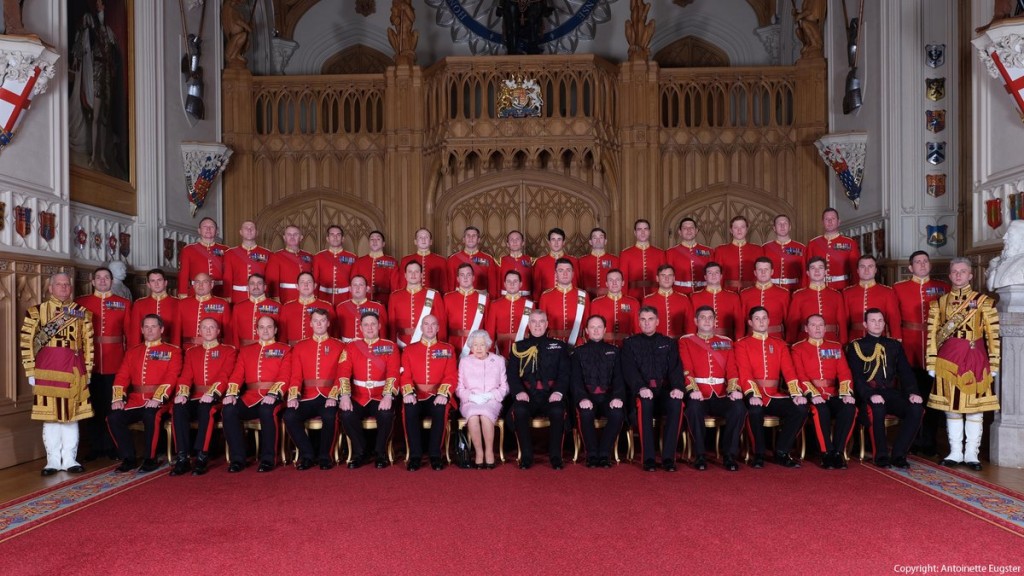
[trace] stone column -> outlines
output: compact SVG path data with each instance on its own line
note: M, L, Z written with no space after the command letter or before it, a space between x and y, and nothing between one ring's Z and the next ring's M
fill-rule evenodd
M996 384L1002 410L996 413L990 432L990 461L997 466L1024 468L1024 285L1013 285L997 289L1000 299L997 306L1000 318L1002 361L998 379Z

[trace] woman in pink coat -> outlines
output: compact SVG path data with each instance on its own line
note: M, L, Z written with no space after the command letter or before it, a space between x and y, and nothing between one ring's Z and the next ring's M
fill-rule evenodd
M459 366L459 380L456 392L460 401L460 410L467 423L472 444L475 451L475 461L477 468L495 468L494 445L494 428L502 406L502 399L508 394L508 385L506 375L506 362L501 356L489 352L492 346L492 339L485 330L474 330L467 338L470 348L471 354L462 359Z

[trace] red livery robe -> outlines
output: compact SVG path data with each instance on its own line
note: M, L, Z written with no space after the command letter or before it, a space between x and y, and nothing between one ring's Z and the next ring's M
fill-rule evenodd
M532 293L532 279L534 267L534 259L528 255L522 254L515 255L509 254L501 257L499 271L499 281L501 286L504 286L505 277L508 271L514 270L519 273L521 282L520 291L522 296L530 296ZM504 294L503 288L501 293Z
M243 301L234 305L232 309L231 320L231 342L236 346L247 346L260 340L257 332L257 324L259 319L265 316L274 319L278 327L278 337L282 336L280 325L280 318L282 306L279 302L268 298L264 295L257 298L250 297Z
M199 334L199 323L208 317L217 320L221 328L221 337L226 341L233 341L233 336L231 330L231 307L227 300L215 296L193 297L181 299L178 306L178 320L179 340L186 351L193 346L201 345L203 341Z
M275 297L281 302L288 302L299 297L297 283L298 276L304 272L312 272L313 256L308 252L303 250L292 252L286 249L282 249L273 253L270 257L266 270L267 296Z
M432 252L425 252L417 251L417 253L403 257L395 271L391 291L404 289L407 285L404 274L407 264L412 261L420 263L423 272L422 279L422 285L426 288L431 288L437 290L443 294L449 291L451 286L448 281L448 274L447 261L444 257Z
M508 294L492 301L488 306L485 319L485 328L494 340L496 352L504 357L508 356L513 342L523 338L528 334L528 318L534 307L533 301L518 294Z
M538 304L540 309L547 313L549 327L548 336L575 346L584 338L586 319L589 315L590 299L588 294L583 290L572 286L566 287L557 286L543 293Z
M447 342L453 346L460 357L470 353L466 343L467 338L473 330L484 328L486 312L488 304L488 297L486 293L471 289L466 293L460 288L447 293L444 297L445 315L447 322Z
M261 424L259 458L261 462L273 464L276 460L276 450L280 443L280 422L278 417L285 404L279 401L273 404L262 404L269 393L280 399L284 388L291 376L290 346L274 341L260 341L240 349L234 366L229 377L225 396L238 399L234 404L224 405L222 413L225 439L229 447L232 462L244 463L246 446L242 425L243 420L259 418Z
M408 346L402 351L400 385L401 395L415 394L416 402L409 404L403 403L405 438L410 451L410 462L418 462L422 455L422 418L429 415L432 419L428 449L429 457L437 459L441 458L446 439L447 426L433 423L447 423L449 411L453 406L454 393L458 382L458 349L447 343L424 339ZM450 399L443 405L434 404L437 394Z
M159 425L168 409L167 401L181 371L183 359L182 350L175 345L159 342L139 344L128 351L118 369L112 389L112 402L124 401L124 409L110 411L106 420L117 447L118 457L133 462L135 458L134 442L128 427L131 423L142 421L144 425L145 441L147 447L146 458L155 459L159 437ZM143 406L149 399L161 403L157 409L148 409Z
M772 282L792 293L804 285L804 275L806 270L807 248L804 244L791 240L785 243L780 243L777 239L763 245L764 256L771 259L773 267Z
M587 291L592 299L607 293L606 278L609 271L619 267L619 258L605 252L598 253L592 252L578 259L579 269L578 273L580 287Z
M784 327L788 315L790 303L790 292L772 283L765 284L755 283L755 285L742 291L740 295L742 310L742 318L748 318L749 311L756 306L763 306L769 313L769 323L768 333L784 339Z
M339 304L336 308L337 328L335 332L346 343L356 339L362 339L361 324L362 315L367 312L373 312L377 314L380 326L380 334L385 337L388 333L388 318L386 309L381 303L367 299L357 302L351 298Z
M735 292L718 288L706 288L690 295L690 300L694 311L703 306L711 307L716 312L716 321L714 331L716 335L725 336L736 339L740 338L745 334L747 323L746 319L742 314L742 306L740 296Z
M281 307L279 325L278 338L294 347L298 342L312 337L311 314L314 309L322 309L327 312L330 325L333 326L335 318L335 309L326 301L310 297L305 300L301 298L288 302Z
M290 376L284 390L287 400L307 401L320 397L336 400L339 396L338 373L339 362L343 361L343 355L346 345L337 339L325 335L321 337L313 336L299 341L291 349Z
M115 374L124 360L126 336L134 331L141 333L141 323L133 328L131 324L131 302L125 298L109 293L94 292L93 294L82 296L75 299L77 304L91 313L94 332L94 357L93 374Z
M931 302L937 301L940 297L950 291L950 285L945 282L927 277L923 278L911 277L910 279L893 284L893 289L896 295L902 321L902 342L909 364L916 369L923 369L925 365L928 314Z
M533 294L538 297L548 290L555 287L556 283L555 278L555 268L558 259L567 259L572 263L573 269L573 283L578 285L580 270L578 260L574 257L567 254L563 251L558 252L550 252L538 258L534 261L531 288Z
M492 298L498 297L504 280L498 278L499 268L497 261L490 255L480 251L469 253L464 250L452 254L447 260L448 280L448 286L458 286L457 275L458 267L465 263L469 263L473 267L474 277L473 287L478 290L483 290Z
M220 410L220 398L226 391L229 377L234 366L238 350L233 346L213 341L192 348L185 353L182 370L177 382L177 389L174 395L182 395L190 400L184 404L172 404L172 413L175 443L179 455L189 453L190 421L195 419L198 424L197 434L193 449L208 453L214 425L214 418ZM206 394L212 395L214 401L209 404L202 404L198 401Z
M727 443L727 455L735 458L739 450L739 437L746 418L746 408L742 400L733 400L728 398L729 393L741 390L738 383L739 373L735 358L734 343L729 337L715 335L706 337L696 334L688 334L678 340L680 358L685 370L686 392L699 391L704 401L694 401L687 397L686 406L688 424L696 446L703 447L706 430L703 422L708 415L724 418ZM703 448L699 448L696 454L703 455Z
M648 243L638 243L623 250L620 254L619 259L620 269L623 274L626 287L624 291L630 296L640 301L648 294L657 290L657 268L665 263L666 259L665 251Z
M826 282L829 287L840 291L856 281L857 262L861 255L857 241L840 234L833 237L817 236L808 243L807 258L820 257L824 258L826 262Z
M667 291L660 289L649 295L643 300L642 306L651 306L658 310L659 323L657 328L657 332L676 339L684 335L695 331L694 315L690 300L686 295L671 290Z
M885 319L887 335L897 340L902 340L902 319L895 291L891 288L872 281L860 282L856 285L849 286L843 290L842 294L847 311L849 325L848 336L850 340L858 339L866 335L864 325L864 312L871 308L877 308L881 310Z
M389 334L393 336L398 346L402 348L409 344L421 340L421 322L423 317L430 314L437 318L439 325L438 340L447 341L447 324L445 303L442 294L434 289L415 288L406 287L406 289L395 291L391 296L388 306L388 314Z
M325 249L314 255L312 268L314 278L318 286L319 296L322 300L329 302L331 309L344 300L348 298L350 274L356 260L356 255L343 249L336 251Z
M399 348L397 343L379 338L371 342L361 339L349 343L338 369L341 395L351 395L352 411L341 411L341 420L352 443L353 460L359 459L367 455L365 436L361 423L364 417L376 417L378 427L375 450L378 457L385 457L387 441L393 428L395 413L401 400L394 399L390 410L382 410L379 403L385 395L394 397L398 392L398 380L401 368Z
M199 241L185 246L179 254L179 294L194 295L192 282L197 274L206 273L210 275L214 282L212 295L223 296L227 292L224 287L224 258L228 248L225 244L216 243L206 244ZM188 290L181 290L183 285Z
M621 348L625 339L639 332L639 324L638 317L640 304L636 299L622 293L614 294L610 293L595 299L591 302L590 315L599 315L604 319L606 328L605 341Z
M224 273L225 293L230 295L229 300L234 304L248 299L248 279L253 274L261 274L265 276L266 269L272 253L268 249L258 245L249 248L239 245L227 250L224 257Z
M826 326L826 339L844 343L848 342L848 314L842 295L837 291L823 284L816 286L812 284L806 288L800 289L792 295L789 312L786 322L786 335L788 340L795 342L808 336L803 327L809 315L818 314L824 318Z
M715 247L714 260L721 265L722 273L722 285L726 288L738 292L744 288L753 286L755 282L754 269L755 259L764 256L764 251L761 246L745 241L741 242L734 240L732 242Z
M665 251L666 263L672 266L675 274L675 286L677 291L689 295L705 287L706 283L704 280L706 264L713 259L713 250L708 246L694 242L690 245L681 243Z
M394 257L381 253L377 254L371 253L358 258L351 272L351 278L358 275L366 278L368 289L368 297L380 303L387 309L389 296L393 290L392 284L395 276L404 272L398 269L398 262Z
M805 393L814 396L821 396L826 402L820 405L811 404L811 412L820 449L825 453L840 450L845 447L851 434L857 411L855 405L842 403L841 397L852 395L852 375L841 345L836 341L807 339L793 345L791 352L797 374ZM831 424L832 420L836 421L834 434Z
M775 448L779 452L788 453L805 421L808 409L807 405L797 405L792 399L802 394L787 342L770 335L756 333L735 343L735 353L740 377L739 386L746 396L761 398L762 406L748 405L748 421L755 454L763 456L765 447L763 428L764 415L778 416L782 421Z
M177 320L179 299L165 293L142 298L132 303L131 308L131 317L126 332L127 342L129 347L140 344L142 340L141 328L143 319L148 315L154 314L160 317L164 324L164 337L167 342L179 346L179 335L176 324Z

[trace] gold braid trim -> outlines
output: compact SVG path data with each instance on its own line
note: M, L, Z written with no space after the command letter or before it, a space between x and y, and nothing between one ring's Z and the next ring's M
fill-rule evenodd
M875 348L871 356L865 356L860 347L860 343L856 341L853 343L855 352L860 360L865 363L864 374L869 374L866 379L869 381L873 380L881 367L883 377L887 376L886 366L887 360L884 346L880 343L876 343Z
M528 369L536 369L539 357L539 351L537 346L533 346L521 352L518 349L516 344L513 344L512 351L513 356L519 360L519 377L521 378Z

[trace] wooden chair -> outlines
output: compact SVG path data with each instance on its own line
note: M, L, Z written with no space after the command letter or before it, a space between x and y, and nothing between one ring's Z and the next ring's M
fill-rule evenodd
M772 441L774 446L776 438L777 430L781 425L781 420L778 416L764 415L763 427L767 429L772 429ZM752 432L748 422L745 427L747 432L747 444L744 456L744 462L749 461L751 455L753 442ZM806 436L802 428L798 433L798 437L800 442L800 451L799 460L805 459L806 453Z
M165 434L167 463L173 462L174 453L173 455L174 441L173 424L168 414L164 415L164 416L159 424L163 429ZM141 421L133 423L128 426L129 430L140 432L144 432L144 425Z
M578 460L580 451L582 444L582 438L578 428L573 428L574 451L572 461L575 462ZM633 442L632 433L625 425L622 430L626 432L627 450L627 459L631 461L633 452ZM621 463L619 452L619 442L617 438L613 448L613 455L616 463ZM595 428L599 430L607 426L607 418L595 418Z
M866 437L865 430L865 426L861 425L859 428L860 456L860 460L864 461L866 457L865 441ZM897 416L887 414L885 417L884 426L887 432L889 428L899 425L901 421Z
M375 430L378 428L377 419L372 416L362 419L361 426L363 430ZM387 443L387 456L390 463L394 463L393 439L389 437ZM347 455L346 464L352 461L352 445L351 438L346 434Z
M495 426L498 430L498 438L499 458L501 462L505 462L504 446L505 430L504 419L500 418L495 422ZM459 418L456 423L457 432L464 430L468 422L465 418ZM445 444L446 450L446 457L449 463L451 462L450 451L450 441Z
M720 458L720 446L721 434L726 422L725 417L709 416L705 416L703 425L706 429L715 430L715 452L716 458ZM687 444L687 448L685 452L688 460L692 460L694 456L694 449ZM688 426L684 430L684 436L690 436ZM695 447L695 449L703 452L703 447Z
M280 455L282 463L286 464L290 461L288 460L289 442L293 456L290 462L295 462L299 459L298 448L294 442L289 438L287 433L282 433L283 438L281 444L281 453ZM330 452L333 452L333 459L335 463L340 462L340 428L336 427L336 434L335 438L329 439L331 446ZM311 430L323 430L323 420L319 417L314 417L305 421L304 426L307 433ZM321 442L325 440L321 437Z

